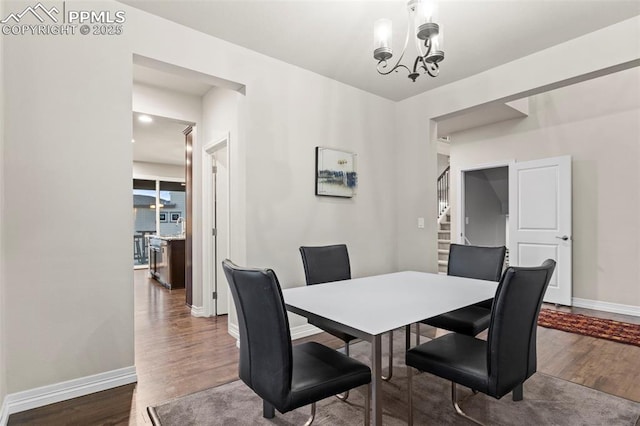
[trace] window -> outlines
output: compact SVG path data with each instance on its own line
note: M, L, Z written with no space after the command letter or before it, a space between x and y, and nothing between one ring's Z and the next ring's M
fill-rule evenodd
M133 179L133 215L134 227L133 242L134 266L147 265L149 260L146 239L148 235L158 234L163 235L178 235L182 232L186 218L186 202L184 182L178 182L154 180Z

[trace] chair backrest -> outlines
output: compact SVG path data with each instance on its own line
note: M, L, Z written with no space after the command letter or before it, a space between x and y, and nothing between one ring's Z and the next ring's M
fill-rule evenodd
M544 295L556 265L555 261L548 259L539 267L511 267L506 270L501 279L494 299L487 343L487 359L489 375L489 393L496 398L502 397L533 374L537 369L536 340L537 321Z
M322 246L313 247L305 246L300 247L307 285L309 285L351 279L350 263L347 248L343 243L338 245Z
M238 315L240 343L239 377L260 396L277 406L283 405L291 390L292 362L291 340L288 319L279 282L274 272L270 269L258 269L242 268L225 259L222 264L233 298Z
M449 250L448 270L446 274L454 276L495 281L499 281L501 276L503 267L506 250L505 246L493 247L475 246L467 245L451 244Z

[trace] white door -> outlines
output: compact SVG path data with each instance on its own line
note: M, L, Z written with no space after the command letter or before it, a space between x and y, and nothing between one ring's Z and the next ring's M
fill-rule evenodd
M510 266L538 266L547 258L555 260L557 265L544 298L545 302L561 304L570 306L572 302L572 215L571 156L557 157L511 164L509 170L509 238Z
M228 187L228 174L227 153L228 145L215 151L213 155L214 172L212 185L214 193L212 211L214 216L213 220L215 232L213 232L214 264L214 290L216 294L215 305L215 315L228 314L228 285L222 267L222 261L229 257L228 250L229 245L228 236L229 219L228 210L229 206Z

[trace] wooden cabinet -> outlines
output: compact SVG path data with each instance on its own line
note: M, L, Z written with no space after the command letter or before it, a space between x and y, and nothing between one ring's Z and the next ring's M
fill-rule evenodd
M149 263L149 274L161 284L169 289L185 287L185 239L167 239L160 237L151 237L149 240L149 252L150 256Z

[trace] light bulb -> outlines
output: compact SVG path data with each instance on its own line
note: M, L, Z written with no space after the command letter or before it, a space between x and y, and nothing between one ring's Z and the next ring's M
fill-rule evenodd
M440 27L438 34L434 35L431 39L432 47L432 51L444 51L443 35L443 31Z
M425 0L421 0L416 7L416 19L420 22L416 22L417 26L418 25L429 22L430 23L435 21L437 12L437 4L435 1Z
M381 61L386 61L392 57L391 40L392 42L392 22L388 19L378 19L374 25L374 51L373 55L376 60Z
M392 21L389 19L380 19L375 22L374 27L374 49L381 48L381 47L388 48L390 47L392 38Z

